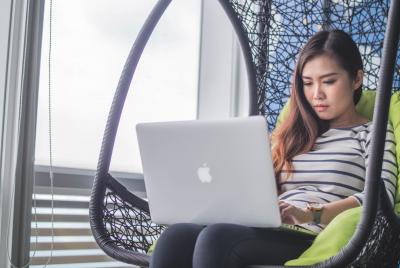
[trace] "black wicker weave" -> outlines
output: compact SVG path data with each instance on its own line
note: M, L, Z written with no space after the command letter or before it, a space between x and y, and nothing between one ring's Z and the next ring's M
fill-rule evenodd
M104 200L103 214L104 219L103 220L110 237L116 244L119 247L143 253L146 253L148 249L158 237L164 228L151 222L151 220L146 203L142 206L138 206L138 202L144 202L141 200L137 200L135 196L128 192L124 193L127 189L121 188L120 184L111 177L108 177L109 185Z
M366 182L366 199L364 203L362 218L355 234L349 244L336 256L313 267L394 267L399 262L400 244L400 221L387 203L386 192L375 178L380 178L383 150L390 94L392 86L398 91L400 87L400 55L396 55L398 45L400 18L400 5L399 0L392 1L389 15L389 4L387 0L328 1L276 0L272 1L250 0L219 0L227 15L230 19L239 39L245 60L250 92L250 114L262 114L266 116L270 129L274 128L277 117L289 94L289 86L296 58L300 48L312 34L322 28L340 28L350 33L359 46L364 62L366 75L364 86L370 89L378 88L373 124L376 131L371 142L373 154L370 161L377 164L368 167ZM149 37L171 0L159 0L144 25L130 52L119 82L108 118L90 202L90 222L93 234L98 244L109 256L127 263L148 267L149 257L146 253L149 247L162 231L163 227L152 223L147 202L132 194L108 173L116 134L125 99L137 64Z
M383 202L385 196L382 196L380 202L381 206L378 211L370 233L368 239L357 258L349 267L398 267L400 256L400 227L397 219L392 212L392 208L386 204L390 201ZM381 189L385 186L382 184Z

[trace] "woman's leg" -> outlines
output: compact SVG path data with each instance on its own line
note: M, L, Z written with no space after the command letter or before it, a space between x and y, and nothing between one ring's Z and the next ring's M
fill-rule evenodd
M163 232L158 240L150 262L150 268L188 268L192 267L192 262L194 246L197 238L204 226L193 224L174 224L169 227Z
M202 230L196 242L193 259L193 268L237 268L249 265L265 264L274 265L282 264L286 261L297 257L311 245L314 238L314 236L288 230L276 229L270 229L252 228L239 225L229 224L217 224L209 226Z

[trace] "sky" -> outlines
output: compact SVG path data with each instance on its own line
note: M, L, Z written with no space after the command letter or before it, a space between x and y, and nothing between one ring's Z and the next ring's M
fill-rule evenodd
M53 0L51 75L51 97L53 165L58 166L91 169L96 169L104 128L112 100L121 72L130 49L143 23L156 1L152 0L116 0L112 1L100 0ZM110 169L115 171L134 172L142 172L135 130L137 122L154 121L188 120L196 119L200 29L200 0L173 0L152 35L144 51L132 81L120 123ZM48 64L49 52L49 1L47 1L44 18L41 69L40 80L35 162L36 165L49 165L49 126L48 122L49 88Z

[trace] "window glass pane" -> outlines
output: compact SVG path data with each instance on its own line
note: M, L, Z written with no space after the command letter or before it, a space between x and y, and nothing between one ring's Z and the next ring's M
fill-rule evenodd
M151 0L120 0L116 1L96 0L59 0L53 2L53 33L51 71L52 77L53 164L59 166L95 169L108 113L118 80L129 51L144 21L157 1ZM186 120L196 118L199 53L201 1L176 0L171 3L151 37L145 49L133 79L120 124L113 156L112 169L129 172L142 172L136 139L135 126L137 122L149 121ZM35 164L40 165L48 165L48 58L49 28L47 3L44 22L42 58L39 99Z

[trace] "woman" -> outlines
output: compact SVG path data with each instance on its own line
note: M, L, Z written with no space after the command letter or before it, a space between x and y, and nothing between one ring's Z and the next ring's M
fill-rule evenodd
M368 149L372 125L369 120L356 112L355 107L361 96L363 73L362 60L356 44L347 34L339 30L317 32L304 46L299 56L294 74L291 93L290 112L287 118L272 134L272 152L279 193L279 204L282 220L285 224L295 224L318 234L339 212L362 205L365 173L368 162ZM189 267L201 268L244 267L251 264L263 264L276 265L297 257L310 246L315 236L283 229L262 229L230 224L216 224L205 227L193 224L177 224L171 226L161 235L152 258L150 268ZM394 202L397 171L393 130L388 125L382 175L390 200Z

